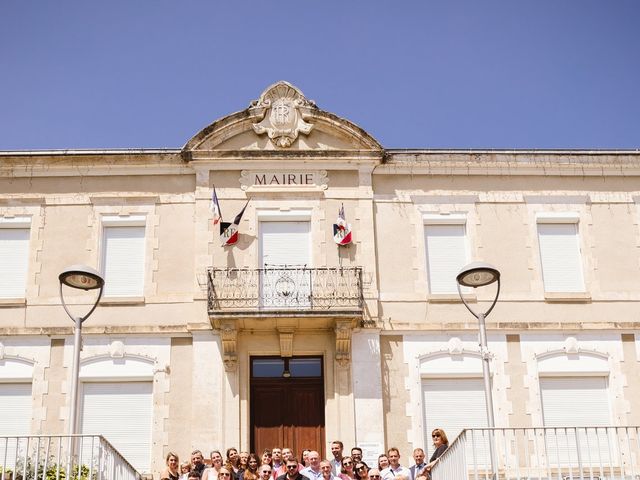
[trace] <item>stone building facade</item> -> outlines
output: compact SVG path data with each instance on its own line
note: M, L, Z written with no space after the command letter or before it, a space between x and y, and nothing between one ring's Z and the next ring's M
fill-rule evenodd
M439 425L452 436L462 428L486 424L476 321L460 303L454 275L464 265L479 258L497 266L502 275L499 303L487 320L497 426L555 425L564 422L621 425L640 424L640 154L636 151L388 150L355 124L318 108L291 84L282 81L266 89L250 107L210 124L178 150L0 152L0 257L4 272L0 284L0 428L0 435L67 432L73 327L60 304L58 274L71 263L94 266L106 275L105 295L83 329L80 430L105 434L142 471L158 471L168 450L187 452L234 446L246 451L280 443L297 449L314 447L326 454L333 439L364 447L367 459L395 445L407 459L415 446L430 448L430 430ZM223 246L211 208L214 186L224 221L231 222L246 204L236 245ZM342 207L354 241L345 247L335 244L333 226ZM495 292L491 287L462 293L478 309L488 305ZM64 292L70 307L81 311L92 301L86 293Z

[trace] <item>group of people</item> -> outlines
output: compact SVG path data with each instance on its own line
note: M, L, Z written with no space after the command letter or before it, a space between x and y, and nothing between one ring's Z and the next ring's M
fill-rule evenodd
M190 461L181 463L177 454L169 452L166 458L166 467L160 475L160 480L429 480L432 467L448 447L448 439L443 429L435 429L432 433L434 452L427 463L425 452L421 447L413 450L414 464L410 467L402 466L400 462L401 454L394 446L378 456L377 465L369 466L362 458L363 453L360 447L351 448L350 455L344 455L344 442L336 441L331 443L332 460L322 459L317 451L304 449L298 459L290 448L281 448L265 449L259 457L256 453L240 452L234 448L227 448L224 459L220 451L214 450L210 452L208 466L201 451L195 449L191 454Z

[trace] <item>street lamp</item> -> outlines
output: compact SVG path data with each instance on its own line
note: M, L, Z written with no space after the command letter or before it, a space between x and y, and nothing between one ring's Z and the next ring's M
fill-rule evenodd
M488 425L490 429L495 428L493 401L491 388L490 369L490 354L488 350L486 333L485 318L493 309L497 302L500 291L500 272L493 266L487 263L481 262L472 262L461 269L456 278L458 292L463 303L468 310L478 319L479 325L479 341L482 359L485 396ZM474 288L486 286L497 282L497 287L495 297L490 307L484 312L478 313L471 309L464 297L461 290L461 286ZM495 475L495 467L493 437L493 429L489 433L490 452L492 471Z
M78 397L79 368L81 344L81 339L82 323L94 312L103 293L104 279L95 269L82 265L74 265L67 268L59 275L60 289L60 296L62 304L68 316L73 320L75 325L74 332L74 350L70 407L70 415L69 434L73 436L76 432ZM88 313L81 317L75 316L68 308L65 302L63 292L63 285L73 288L87 291L92 290L99 289L98 295Z

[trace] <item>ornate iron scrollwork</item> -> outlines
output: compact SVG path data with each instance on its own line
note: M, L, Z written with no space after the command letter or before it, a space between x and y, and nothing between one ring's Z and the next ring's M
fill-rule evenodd
M256 269L208 268L208 306L210 313L238 310L276 310L280 309L317 310L342 309L362 310L362 271L360 267L337 268L316 268L280 266Z

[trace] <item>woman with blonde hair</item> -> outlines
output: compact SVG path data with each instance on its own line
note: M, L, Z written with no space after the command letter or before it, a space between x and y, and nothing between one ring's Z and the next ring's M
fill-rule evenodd
M166 466L168 467L163 470L160 476L160 480L179 480L180 473L178 468L179 464L179 459L178 455L172 452L169 452L166 457Z
M342 480L355 480L355 475L353 461L350 456L344 456L341 461L341 472L339 476Z

